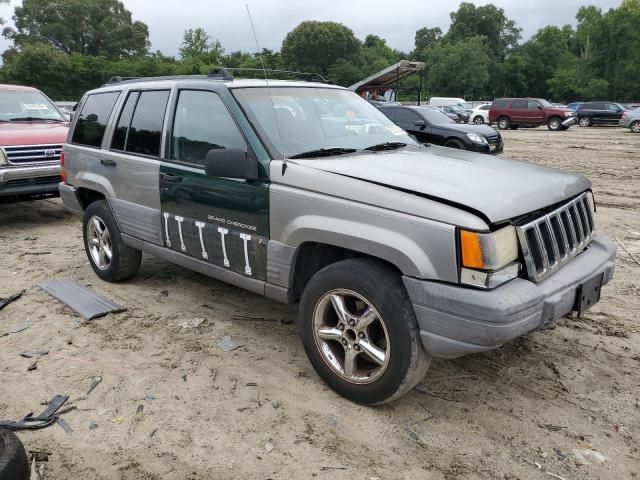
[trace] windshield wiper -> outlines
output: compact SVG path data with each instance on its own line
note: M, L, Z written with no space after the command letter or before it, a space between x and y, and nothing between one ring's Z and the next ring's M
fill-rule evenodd
M408 145L402 142L386 142L367 147L363 150L374 151L393 150L405 147Z
M351 148L334 147L330 148L324 148L312 150L294 155L287 158L294 159L298 159L320 157L333 156L354 153L358 150Z
M38 117L34 117L28 116L30 117L23 117L13 118L8 121L12 121L10 122L19 121L49 121L62 123L65 121L60 119L46 118Z

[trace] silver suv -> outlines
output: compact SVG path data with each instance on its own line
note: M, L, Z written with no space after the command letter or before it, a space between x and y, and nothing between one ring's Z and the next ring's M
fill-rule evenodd
M83 96L64 149L64 179L59 189L66 207L82 215L85 249L95 273L105 281L120 281L136 275L143 251L287 304L299 302L299 330L307 355L319 375L337 392L356 402L371 404L388 402L406 393L424 376L432 357L452 358L492 349L574 311L581 313L599 300L601 287L613 278L615 247L608 239L594 233L593 197L586 177L525 163L446 148L420 145L366 101L344 88L318 83L279 81L235 80L220 70L207 76L116 80Z

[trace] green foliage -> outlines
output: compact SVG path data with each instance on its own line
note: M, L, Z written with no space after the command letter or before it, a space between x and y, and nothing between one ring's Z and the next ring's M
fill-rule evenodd
M189 64L195 74L201 70L203 65L210 66L220 64L224 54L224 50L219 40L212 40L203 28L197 28L195 29L189 29L185 31L182 44L179 50L180 57L185 63Z
M103 56L114 59L145 54L149 49L148 26L140 21L132 21L131 12L125 9L124 4L117 0L24 0L21 6L17 6L13 17L15 29L5 28L3 35L14 41L15 47L19 49L34 43L45 43L64 53L70 54L75 53L93 56Z

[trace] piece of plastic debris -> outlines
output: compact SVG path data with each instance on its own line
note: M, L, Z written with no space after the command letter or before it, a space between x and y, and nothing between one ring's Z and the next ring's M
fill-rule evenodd
M91 430L93 430L97 428L98 426L98 424L94 421L93 421L88 425L88 429Z
M1 310L10 303L16 300L21 297L24 292L25 291L20 291L20 292L13 294L6 298L0 298L0 310Z
M145 395L145 400L150 401L157 399L155 398L157 397L153 394L149 393Z
M41 357L48 354L50 352L47 350L39 350L35 351L31 351L19 353L21 354L19 355L25 358L36 358Z
M183 322L178 323L178 326L184 329L196 328L200 326L205 320L205 318L194 318L192 319L183 321Z
M272 407L275 409L276 409L280 408L281 404L278 400L273 400L271 403Z
M104 316L111 312L118 313L126 311L126 307L120 305L73 281L65 280L47 280L36 285L70 308L88 321L100 317Z
M144 405L140 404L140 406L139 404L136 411L136 415L141 414L142 414L144 409Z
M27 367L27 371L33 371L37 369L37 362L33 362Z
M94 376L87 392L87 395L89 395L97 386L102 380L102 377L100 376L96 376L95 378Z
M613 426L613 431L617 433L622 433L629 430L627 429L629 428L625 427L622 423L615 423Z
M574 458L575 465L582 466L580 465L599 464L604 463L606 459L605 459L604 455L596 450L590 449L575 449L572 451Z
M120 416L121 417L116 417L112 419L111 420L112 423L117 424L123 424L126 420L125 418Z
M19 333L31 327L32 326L32 322L31 321L27 321L15 325L8 330L8 333L15 334L15 333Z
M566 453L565 455L560 448L554 447L553 449L557 456L560 461L564 461L566 457Z
M265 450L268 454L269 453L274 450L274 444L272 440L270 439L266 441L265 446Z
M47 402L47 407L39 415L34 416L30 413L23 417L17 421L0 421L0 428L3 428L15 431L24 430L33 430L48 427L57 421L58 417L56 413L68 399L68 396L61 395L57 395Z
M59 417L57 418L57 422L60 426L65 432L65 433L69 434L73 432L73 430L67 423L63 418Z
M238 348L239 346L232 340L231 336L226 335L228 336L224 336L217 342L219 347L225 352L229 352L234 350Z

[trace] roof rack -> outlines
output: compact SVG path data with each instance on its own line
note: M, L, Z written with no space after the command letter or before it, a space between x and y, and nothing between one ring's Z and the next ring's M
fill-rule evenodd
M293 76L304 81L317 81L317 82L330 84L331 82L321 75L317 73L309 72L292 71L279 69L243 68L245 67L232 67L221 69L221 70L233 72L249 72L261 74L275 73Z

